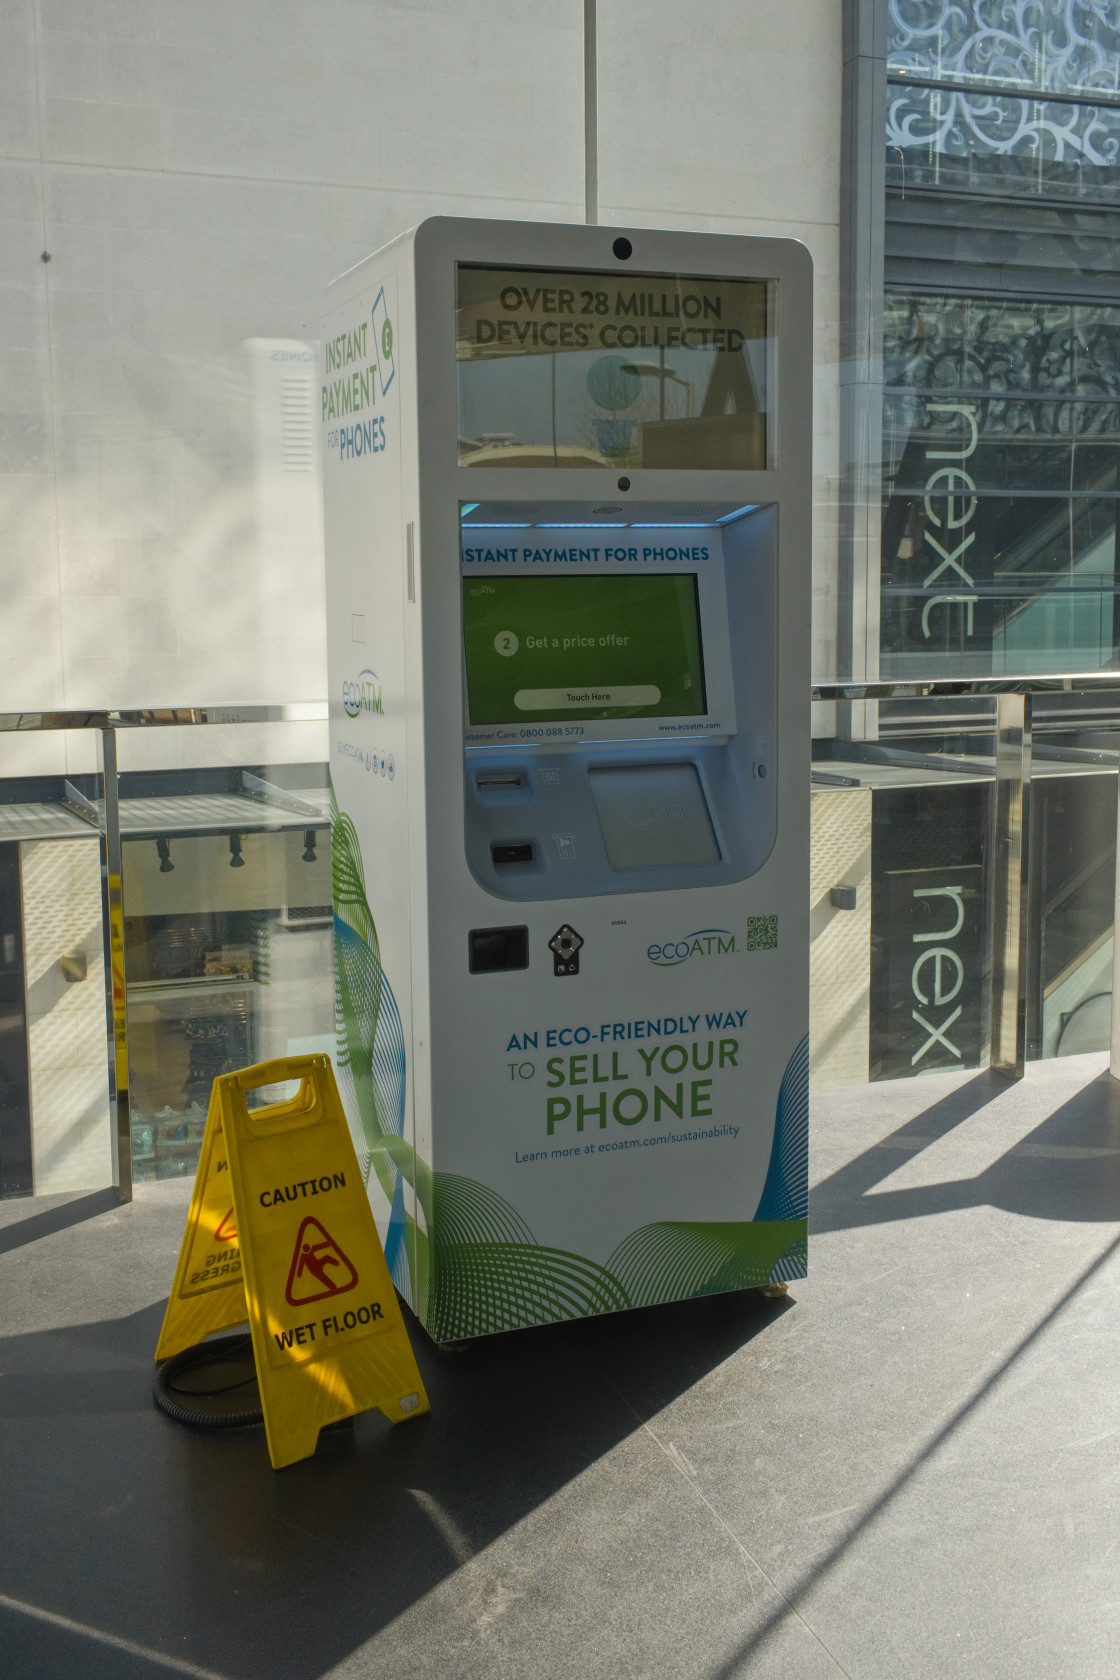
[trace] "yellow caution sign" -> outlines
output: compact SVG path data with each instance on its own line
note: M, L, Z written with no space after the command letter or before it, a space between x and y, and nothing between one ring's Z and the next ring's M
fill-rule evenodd
M269 1452L276 1469L313 1454L322 1426L376 1406L394 1423L427 1411L428 1404L381 1246L329 1060L326 1056L304 1056L263 1064L215 1079L195 1192L156 1358L165 1357L213 1330L249 1318ZM290 1102L250 1110L245 1095L256 1088L297 1079L301 1086ZM227 1181L232 1194L223 1211Z
M245 1297L234 1198L215 1081L212 1091L195 1184L175 1277L155 1355L158 1363L203 1340L209 1334L244 1322L248 1315Z

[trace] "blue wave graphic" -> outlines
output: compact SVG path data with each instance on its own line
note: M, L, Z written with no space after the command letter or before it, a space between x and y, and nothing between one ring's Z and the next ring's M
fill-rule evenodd
M809 1039L807 1034L791 1055L778 1094L772 1151L766 1179L754 1218L758 1220L792 1220L808 1218Z
M358 932L340 917L335 915L335 936L338 948L336 959L357 969L373 971L366 976L367 997L377 996L377 1009L372 1046L366 1046L370 1056L373 1081L377 1096L381 1127L403 1137L405 1122L406 1081L406 1049L402 1023L392 988L376 954Z
M377 1133L404 1137L407 1082L406 1049L402 1023L393 990L374 950L351 925L336 914L334 924L337 964L349 971L355 990L370 1009L376 1008L372 1044L363 1046L369 1056L370 1074L376 1113L376 1131L372 1137L367 1129L364 1167L367 1172ZM391 1171L393 1187L390 1218L384 1241L386 1259L395 1284L407 1298L410 1291L404 1181L396 1164L386 1155L385 1163ZM338 1069L341 1076L345 1070L345 1084L353 1091L355 1084L352 1051Z
M396 1180L390 1217L384 1245L385 1258L395 1286L407 1299L409 1295L409 1274L407 1244L407 1218L404 1205L404 1178L398 1169L395 1175Z

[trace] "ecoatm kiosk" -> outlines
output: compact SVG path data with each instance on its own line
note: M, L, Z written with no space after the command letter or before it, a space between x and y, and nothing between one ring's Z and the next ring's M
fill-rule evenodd
M338 1074L395 1283L437 1341L782 1281L805 1275L807 1198L811 263L802 245L787 240L436 218L420 225L343 275L327 294L321 387L328 598Z

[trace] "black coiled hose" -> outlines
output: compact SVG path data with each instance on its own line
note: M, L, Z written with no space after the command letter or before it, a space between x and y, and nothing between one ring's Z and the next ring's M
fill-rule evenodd
M194 1428L209 1430L228 1430L260 1425L263 1421L250 1334L243 1333L207 1341L176 1354L157 1367L153 1381L153 1394L156 1405L174 1420ZM208 1386L182 1381L190 1371L200 1372L222 1364L230 1365L229 1380L219 1383L210 1380ZM239 1402L227 1398L249 1388L253 1391L251 1404L249 1394L241 1395Z

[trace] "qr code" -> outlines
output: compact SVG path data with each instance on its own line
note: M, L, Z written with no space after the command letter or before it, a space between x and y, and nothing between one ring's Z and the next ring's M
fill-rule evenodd
M748 916L747 921L747 938L746 947L748 951L757 951L778 948L778 919L776 915Z

